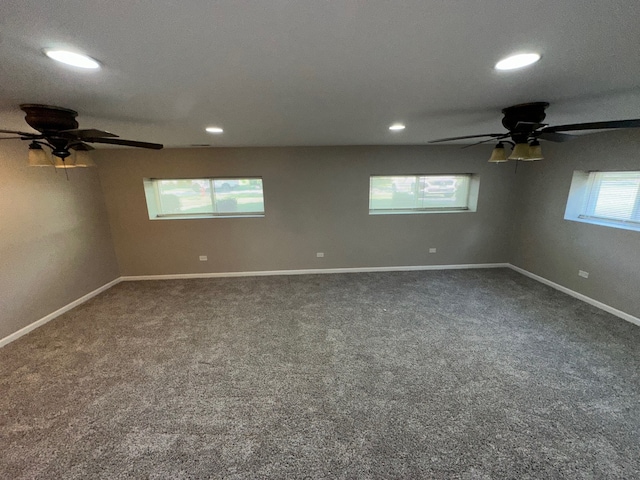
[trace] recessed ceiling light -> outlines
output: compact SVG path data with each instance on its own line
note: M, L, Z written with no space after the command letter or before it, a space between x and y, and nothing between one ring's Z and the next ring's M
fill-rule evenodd
M524 54L519 54L511 56L501 60L493 67L497 70L509 70L521 68L532 64L538 61L542 57L536 53L528 53Z
M218 133L223 133L223 129L218 127L207 127L205 130L209 133L220 134Z
M400 131L405 129L406 128L404 124L396 123L389 127L389 130L394 131Z
M45 50L44 52L49 58L68 65L86 69L100 69L100 64L94 59L85 55L63 50Z

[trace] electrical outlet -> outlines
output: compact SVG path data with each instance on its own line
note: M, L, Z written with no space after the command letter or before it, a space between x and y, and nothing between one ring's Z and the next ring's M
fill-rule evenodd
M436 253L437 249L435 248L429 248L429 252L430 254L432 253Z
M578 273L579 276L584 278L588 278L589 276L589 272L583 271L584 270L579 270Z
M317 252L316 254L317 258L323 258L324 256L324 252Z
M207 261L208 259L209 258L205 255L200 255L199 258L200 261Z

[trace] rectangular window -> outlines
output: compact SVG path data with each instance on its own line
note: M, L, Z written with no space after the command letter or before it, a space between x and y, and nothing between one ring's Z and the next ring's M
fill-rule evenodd
M150 219L169 219L215 217L264 216L264 208L263 186L261 178L206 178L202 179L144 179L144 186Z
M474 205L470 205L472 179L472 175L466 174L458 174L454 175L422 175L400 176L370 176L369 208L370 214L419 213L439 213L475 211ZM477 187L475 191L477 201Z
M640 171L618 171L616 172L575 172L573 179L565 216L566 219L586 222L621 228L640 230Z

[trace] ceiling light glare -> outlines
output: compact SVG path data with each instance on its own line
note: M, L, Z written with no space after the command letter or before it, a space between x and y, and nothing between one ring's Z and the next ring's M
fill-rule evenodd
M405 129L406 128L405 125L398 123L394 124L389 127L389 130L394 131L401 131Z
M99 69L100 65L97 61L85 55L63 50L45 50L44 53L50 58L59 62L76 67L86 69Z
M509 70L521 68L532 64L537 62L541 57L538 53L527 53L525 54L520 54L511 56L504 59L498 62L495 66L495 70Z
M208 127L204 130L209 133L218 134L223 133L223 129L218 127Z

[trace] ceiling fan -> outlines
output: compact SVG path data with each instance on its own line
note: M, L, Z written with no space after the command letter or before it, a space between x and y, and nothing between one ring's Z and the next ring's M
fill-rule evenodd
M546 118L545 110L550 104L546 102L532 102L507 107L502 110L503 115L502 124L508 131L504 133L492 133L446 138L429 141L428 143L436 143L475 138L489 137L488 139L463 147L464 148L492 141L499 141L489 161L496 163L512 160L522 160L529 161L543 159L538 139L556 142L565 142L578 137L563 132L586 130L640 128L640 119L635 119L582 123L551 126L541 122ZM510 156L506 157L503 142L513 145L513 150Z
M84 152L95 149L89 143L109 144L152 149L162 149L164 145L160 144L121 139L117 135L97 129L78 129L77 112L70 109L53 106L34 104L23 104L19 106L26 114L25 119L27 124L40 133L33 133L0 129L0 133L18 135L10 137L0 137L0 140L17 138L31 142L29 148L31 161L31 152L37 152L45 156L41 146L49 147L53 156L58 158L64 167L65 159L71 155L71 151ZM44 165L47 163L38 163L34 165ZM49 165L54 164L49 161Z

